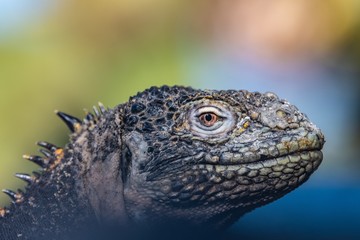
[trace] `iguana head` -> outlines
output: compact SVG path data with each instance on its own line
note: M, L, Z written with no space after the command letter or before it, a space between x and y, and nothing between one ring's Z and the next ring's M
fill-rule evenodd
M255 92L229 90L225 91L207 90L203 91L190 88L164 86L160 88L151 88L131 98L125 106L123 114L124 130L122 137L124 148L122 154L122 179L124 183L124 198L126 210L132 220L138 223L177 220L193 224L201 224L211 227L221 227L229 224L246 212L277 199L306 181L321 162L322 158L321 150L324 143L324 137L318 128L302 113L293 105L271 93L262 94Z

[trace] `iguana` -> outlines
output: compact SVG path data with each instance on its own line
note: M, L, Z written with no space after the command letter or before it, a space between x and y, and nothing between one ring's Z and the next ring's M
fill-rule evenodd
M180 232L190 227L215 230L225 229L241 216L253 209L276 200L305 182L321 163L324 137L320 130L302 113L293 105L269 92L263 94L241 90L196 90L190 87L165 86L149 88L112 109L106 109L102 104L94 108L94 113L87 113L83 121L62 112L56 114L65 122L72 132L69 143L63 148L44 142L39 142L43 156L27 155L23 157L41 166L41 173L15 175L29 184L24 191L3 190L12 198L12 204L8 207L0 209L0 238L9 240L16 239L65 239L76 232L90 231L100 226L110 225L123 230L129 227L156 227L174 224Z

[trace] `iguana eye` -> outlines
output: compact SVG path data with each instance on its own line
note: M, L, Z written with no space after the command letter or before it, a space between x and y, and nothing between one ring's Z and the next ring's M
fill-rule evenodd
M225 106L221 104L212 103L211 105L203 105L193 109L190 113L189 118L190 128L193 132L195 134L202 137L219 137L220 135L229 131L233 128L235 123L233 113Z
M206 113L204 113L199 116L199 119L202 124L207 127L211 127L212 126L219 120L219 116L214 113L208 112Z

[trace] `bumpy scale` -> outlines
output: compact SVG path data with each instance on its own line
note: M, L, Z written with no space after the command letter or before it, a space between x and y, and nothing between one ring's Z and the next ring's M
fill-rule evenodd
M9 207L0 209L0 239L65 239L72 234L89 231L99 226L123 226L159 227L174 224L179 231L192 227L200 229L224 229L250 210L276 200L305 182L321 163L324 138L319 129L293 105L271 93L262 94L243 90L235 91L195 90L191 88L164 86L160 88L153 87L130 98L128 102L108 110L101 104L91 113L87 113L83 121L61 112L56 112L72 131L70 142L63 149L44 141L39 143L43 157L24 155L25 159L32 161L41 167L42 171L33 175L19 174L15 175L28 183L25 192L3 191L11 197L12 203Z

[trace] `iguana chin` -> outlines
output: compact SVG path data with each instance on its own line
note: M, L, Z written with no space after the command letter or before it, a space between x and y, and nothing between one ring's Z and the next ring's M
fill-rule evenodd
M102 225L142 227L161 226L172 223L181 231L189 227L212 229L225 229L246 212L275 200L294 189L307 180L321 162L324 137L318 128L302 113L295 106L271 93L248 92L244 90L236 91L197 90L180 86L170 87L165 86L147 89L112 109L105 109L101 104L85 117L83 121L61 112L56 112L72 131L70 142L63 149L44 141L38 143L44 156L23 156L41 166L41 173L15 175L28 183L26 190L16 192L4 190L12 199L12 205L0 210L0 239L60 239L79 230L87 231Z

